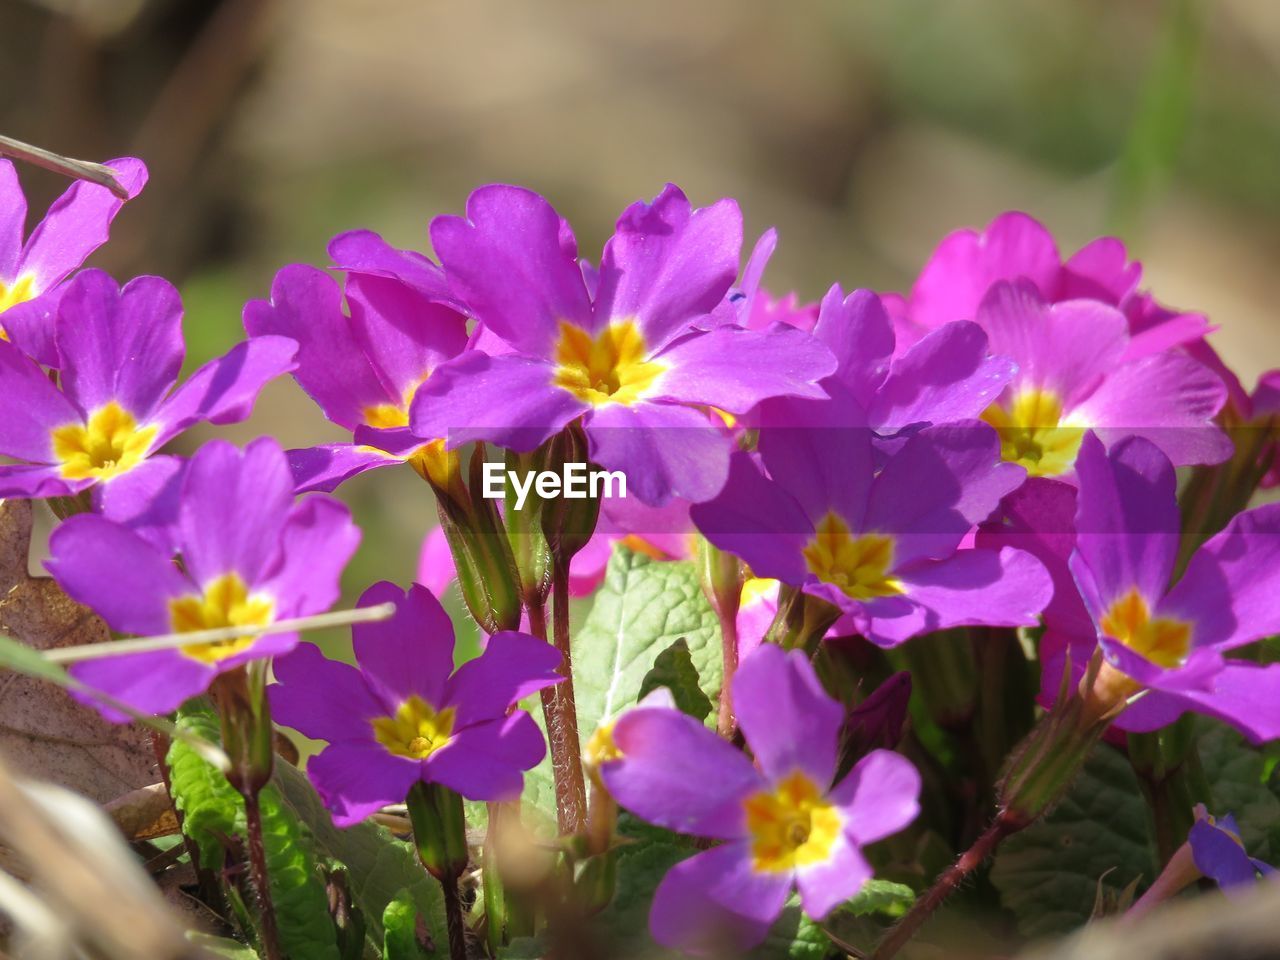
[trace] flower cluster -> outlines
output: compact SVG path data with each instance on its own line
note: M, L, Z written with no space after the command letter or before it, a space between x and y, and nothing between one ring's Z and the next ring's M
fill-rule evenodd
M762 236L741 272L742 214L731 198L697 209L675 185L625 209L597 260L581 257L572 227L537 193L504 184L476 189L461 216L438 216L429 226L436 262L360 230L333 239L328 269L294 263L243 310L244 342L179 383L184 352L178 291L156 276L124 283L80 266L122 205L99 187L76 184L23 244L24 203L11 166L0 162L0 448L0 497L47 499L58 516L46 566L67 596L94 609L115 632L159 641L76 664L79 695L114 720L128 719L92 696L99 690L144 713L169 713L212 687L246 800L271 776L270 717L325 745L306 770L335 823L344 828L405 803L424 864L444 885L450 911L468 858L461 798L490 803L484 871L526 783L549 751L561 839L558 893L604 876L627 842L618 807L666 832L701 839L653 891L651 932L663 945L741 950L761 941L796 887L805 913L821 920L891 862L883 842L920 815L921 776L899 747L911 681L936 682L935 650L1030 652L1039 666L1042 721L988 792L1000 799L988 843L1050 809L1103 737L1162 730L1190 711L1223 720L1256 742L1280 737L1280 668L1257 645L1280 630L1280 504L1244 509L1276 464L1276 373L1248 396L1206 342L1207 319L1159 305L1120 242L1104 237L1063 260L1048 230L1021 213L945 238L906 296L833 286L817 304L770 294L761 284L777 235ZM569 597L595 592L611 556L624 549L695 571L702 590L636 601L663 613L697 600L718 623L723 654L696 694L720 700L714 725L669 690L626 689L625 609L600 729L579 729ZM436 492L442 526L425 541L418 584L369 586L354 613L354 667L298 641L308 617L330 610L361 534L333 492L362 471L406 464ZM195 423L245 420L265 383L288 372L349 441L288 451L268 437L240 449L216 439L184 458L167 445ZM579 460L625 475L628 501L490 501L479 478L495 451L514 472ZM480 655L455 666L454 628L438 597L456 575L484 637ZM1233 858L1228 874L1246 873L1232 821L1199 820L1191 836L1197 864ZM142 165L113 163L132 196L146 180ZM539 695L542 729L528 711Z

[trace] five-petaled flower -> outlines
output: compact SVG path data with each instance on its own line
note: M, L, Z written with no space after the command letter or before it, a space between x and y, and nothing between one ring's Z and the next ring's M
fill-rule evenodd
M669 185L651 204L637 203L624 212L596 270L586 277L571 229L544 198L525 189L491 184L470 195L466 217L437 217L430 234L453 291L483 326L484 337L473 348L442 367L418 390L410 411L410 427L419 438L447 437L450 447L484 439L512 449L530 450L572 421L582 417L594 462L628 476L628 493L656 506L676 495L696 502L714 496L724 482L732 440L711 421L707 407L740 415L770 396L824 396L817 382L835 369L828 349L806 333L783 323L761 332L711 318L737 276L742 227L738 204L728 199L695 211L679 188Z
M317 494L294 503L294 487L284 453L274 440L262 437L241 451L225 441L212 441L196 452L183 476L172 540L182 564L176 565L169 552L122 525L97 515L78 515L63 522L51 535L48 568L68 596L95 609L116 632L147 636L229 627L266 626L278 621L324 612L339 598L339 576L356 548L360 536L344 504ZM105 656L75 664L70 672L86 685L110 694L141 711L164 714L205 690L216 676L250 660L283 654L297 645L297 633L288 632L195 643L172 650ZM114 711L100 708L111 720L128 720Z
M62 295L54 332L60 389L38 364L7 342L0 345L0 452L25 462L0 466L0 497L36 498L74 495L94 486L107 515L121 519L147 515L159 490L176 490L177 459L155 454L171 439L197 422L230 423L246 418L264 384L292 368L296 344L285 337L266 337L240 343L222 357L205 364L174 390L184 358L181 302L174 286L157 277L140 277L120 288L103 272L89 269L70 281Z
M283 334L299 343L298 364L292 375L331 421L353 432L356 442L328 444L290 452L290 461L300 490L332 490L345 480L368 469L408 462L422 475L445 488L450 470L456 470L457 454L445 451L443 437L421 439L408 430L410 404L418 390L440 364L460 353L468 343L466 321L451 298L442 271L421 254L395 249L370 231L354 231L335 237L329 246L330 256L347 275L344 289L327 272L296 263L277 273L269 300L251 300L244 309L244 327L253 339ZM349 312L343 312L344 295Z
M1079 494L1075 518L1075 545L1069 559L1070 574L1087 610L1086 632L1078 632L1078 617L1064 625L1049 617L1042 652L1048 689L1060 678L1068 645L1072 648L1071 663L1079 673L1099 646L1105 659L1089 695L1102 709L1132 701L1114 722L1123 730L1148 731L1163 727L1190 709L1231 723L1257 742L1280 736L1280 666L1226 658L1234 649L1280 631L1280 504L1265 505L1237 515L1192 555L1180 579L1170 585L1183 538L1172 464L1152 443L1134 437L1108 452L1097 437L1085 435L1078 464Z
M24 241L23 234L27 212L26 200L11 161L0 159L0 339L12 341L31 357L48 366L57 366L53 325L64 280L97 248L107 241L110 224L125 202L102 185L78 180L51 206L42 221ZM137 196L147 182L147 169L139 159L123 158L107 162L130 199Z
M917 816L920 776L909 762L894 752L878 749L864 756L844 779L834 784L843 708L825 693L804 654L766 644L745 659L734 680L733 692L739 725L756 763L696 720L669 706L646 703L622 714L611 727L609 749L599 749L601 778L615 800L638 816L668 829L724 842L672 867L656 891L649 921L657 941L672 947L718 946L745 949L761 940L797 885L805 912L818 920L858 891L873 873L860 848L903 829Z
M473 800L503 800L520 795L524 771L536 766L546 752L541 732L526 711L510 709L522 698L561 681L559 653L549 643L524 633L502 632L490 636L483 654L454 670L454 631L447 614L432 593L417 583L406 590L384 581L369 588L360 600L361 607L391 602L397 609L392 619L353 627L354 652L359 668L326 659L313 645L304 644L274 666L278 683L268 689L275 719L329 745L307 763L308 774L339 826L353 825L385 806L403 802L411 787L419 782L439 783Z
M857 403L847 398L833 401L772 401L766 408L759 436L759 458L735 452L726 486L715 500L692 507L693 521L710 542L741 557L755 576L780 580L830 602L843 611L851 629L882 645L893 645L919 633L963 625L1032 625L1052 594L1048 574L1034 556L1013 548L994 550L961 547L976 523L985 519L1026 476L1019 466L1000 462L997 436L978 420L916 430L879 468L875 437Z

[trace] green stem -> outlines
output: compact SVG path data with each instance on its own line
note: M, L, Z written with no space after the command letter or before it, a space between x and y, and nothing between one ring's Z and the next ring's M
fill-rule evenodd
M265 852L259 795L259 791L255 789L244 793L244 801L249 862L254 887L258 902L262 945L266 954L266 960L282 960L275 913Z

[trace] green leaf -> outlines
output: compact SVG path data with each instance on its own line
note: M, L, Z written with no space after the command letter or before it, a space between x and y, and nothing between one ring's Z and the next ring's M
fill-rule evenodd
M659 654L642 681L638 698L642 700L657 687L666 687L671 693L678 708L683 712L703 722L714 708L712 702L699 685L699 675L692 659L687 640L682 636Z
M764 941L748 955L751 960L823 960L832 950L831 941L818 925L808 918L803 912L799 896L793 893L788 899L779 918L770 929Z
M915 894L911 887L893 881L873 878L867 881L859 892L851 899L836 909L836 914L858 917L874 914L880 914L890 917L899 917L914 903Z
M584 744L601 722L637 703L646 675L660 654L682 637L685 641L703 693L714 702L718 696L722 673L718 619L703 595L692 563L658 561L622 547L616 547L588 617L572 638L574 683L580 735ZM526 775L525 803L544 811L554 811L554 792L549 758Z
M1209 813L1220 816L1229 813L1233 814L1241 830L1241 838L1249 854L1271 864L1280 858L1280 801L1273 789L1270 764L1263 752L1248 745L1241 734L1226 725L1204 721L1209 730L1198 739L1198 751L1203 771L1212 788L1213 803Z
M328 907L327 891L319 875L311 840L296 817L284 804L277 790L269 785L259 795L267 867L280 944L287 956L313 958L317 960L340 960L336 931Z
M382 826L369 821L343 830L333 825L330 815L304 773L286 762L277 760L274 780L286 803L310 830L317 847L323 854L345 866L352 897L363 913L376 949L380 949L384 938L383 917L388 905L403 893L409 897L427 925L432 942L442 957L448 943L442 894L436 881L425 872L410 844L396 839Z
M1145 803L1130 764L1118 751L1104 744L1096 748L1061 803L1046 818L1006 840L997 853L990 876L1005 906L1016 915L1019 929L1030 938L1058 934L1077 928L1089 919L1101 885L1118 894L1139 875L1149 884L1156 874L1153 846Z
M181 815L184 833L196 844L201 868L220 869L225 859L224 839L243 829L243 800L222 773L183 740L173 740L166 757L170 772L171 794L176 808ZM220 723L209 704L192 700L177 711L176 728L211 742L217 742Z
M387 905L382 918L384 933L382 954L383 960L419 960L427 955L419 945L416 935L416 927L418 910L411 898L401 893Z

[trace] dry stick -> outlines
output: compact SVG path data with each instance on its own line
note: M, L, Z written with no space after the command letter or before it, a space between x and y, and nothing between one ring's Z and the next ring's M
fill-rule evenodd
M6 155L72 178L84 180L103 186L120 199L127 200L129 196L128 192L116 179L114 169L101 164L65 157L47 150L0 135L0 155Z
M889 960L908 942L960 884L988 858L1003 839L1020 828L1020 824L1001 813L952 866L948 867L900 921L885 935L871 956L871 960Z
M70 646L42 651L43 658L56 663L75 662L90 659L179 648L198 643L214 643L246 637L308 630L388 619L395 611L395 604L388 603L375 606L281 620L265 625L249 625L176 633L126 640Z

